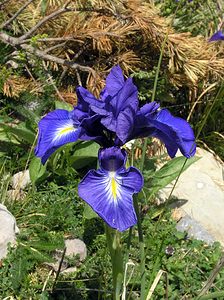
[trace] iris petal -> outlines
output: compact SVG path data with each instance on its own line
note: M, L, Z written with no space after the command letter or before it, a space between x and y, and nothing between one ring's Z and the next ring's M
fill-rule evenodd
M127 171L119 173L113 172L107 172L102 169L97 171L93 170L89 171L80 183L78 189L80 197L87 202L100 217L110 226L120 231L123 231L136 224L137 220L133 204L133 200L132 198L133 194L139 192L143 185L143 179L141 173L133 167L130 167Z
M106 85L105 89L108 95L112 96L116 95L123 86L125 82L124 79L123 72L122 74L122 69L117 65L112 68L109 74L106 79Z
M170 112L166 109L163 109L156 113L157 108L155 104L152 111L149 106L144 105L142 109L139 110L135 118L134 126L133 131L130 135L128 139L129 140L141 137L151 136L159 138L164 143L171 158L175 156L178 148L184 156L188 158L194 155L196 151L195 137L192 129L188 122L181 118L172 116Z
M112 148L101 149L99 152L99 157L100 167L104 170L110 172L114 172L120 169L125 165L127 157L127 155L124 149L121 149L117 147L110 147Z
M158 137L164 142L167 147L170 157L174 157L178 148L179 148L181 152L184 156L189 158L194 155L196 151L196 147L194 134L192 129L188 123L188 122L181 118L177 117L173 117L168 110L164 109L158 113L156 120L151 121L152 125L157 130L151 135Z
M97 107L102 108L104 107L104 103L103 101L99 101L95 96L86 89L81 86L77 87L76 91L78 98L79 102L82 103L88 103L89 105L93 105Z
M41 158L42 163L44 164L51 154L63 145L67 143L74 142L79 138L82 129L74 125L74 121L71 117L72 113L66 110L58 109L48 114L43 118L40 121L38 125L39 127L39 131L37 145L35 149L35 155Z
M220 30L216 32L210 37L209 42L215 41L219 41L224 40L224 35L222 31Z

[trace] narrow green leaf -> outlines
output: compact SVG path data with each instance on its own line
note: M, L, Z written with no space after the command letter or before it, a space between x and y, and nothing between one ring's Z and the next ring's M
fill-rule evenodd
M34 157L31 161L29 166L29 170L31 181L33 184L37 183L35 182L44 175L46 171L46 165L42 165L40 158Z
M6 133L10 136L10 135L18 140L19 142L24 141L25 141L30 144L34 144L33 143L35 139L35 133L27 128L25 123L20 123L18 126L14 127L10 126L12 125L1 124L2 127Z
M75 169L79 169L84 167L88 165L90 163L94 161L98 157L98 153L100 146L94 142L91 141L85 142L78 144L75 148L74 156L70 157L70 163Z
M168 185L170 183L177 178L184 164L184 167L182 171L185 171L189 166L197 161L197 160L201 158L195 156L191 158L186 161L186 157L180 156L182 157L177 157L167 162L162 168L155 172L154 176L150 184L151 188L150 196L154 195L155 194L161 189Z
M46 0L42 0L41 5L41 15L44 16L46 12L48 1Z
M55 108L58 109L62 109L70 111L74 108L73 107L71 104L64 102L56 100L55 101Z
M99 217L98 216L88 204L85 204L84 208L83 217L89 220L95 218Z

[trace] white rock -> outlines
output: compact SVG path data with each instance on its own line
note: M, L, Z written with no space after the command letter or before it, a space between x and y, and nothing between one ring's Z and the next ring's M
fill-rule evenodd
M70 267L62 271L63 274L73 273L77 271L77 267Z
M65 254L63 261L61 265L61 269L60 269L62 273L71 273L76 271L77 267L75 266L69 266L68 262L68 258L73 258L78 255L80 259L77 259L77 266L78 266L81 261L85 260L85 259L87 255L87 249L85 243L79 239L66 239L65 242L66 251ZM47 262L44 264L50 267L53 268L54 271L58 271L60 263L62 258L63 252L62 250L56 250L54 255L54 259L57 261L54 263L47 263Z
M85 259L87 255L87 249L85 243L79 239L66 239L65 242L66 251L65 256L71 257L71 258L75 256L79 255L79 260L81 261L85 260Z
M12 180L12 188L16 190L24 189L31 181L30 179L29 170L24 170L26 171L22 171L17 173L13 175Z
M4 258L7 254L7 251L8 243L14 244L16 239L16 236L15 236L19 231L18 227L16 225L16 221L14 217L7 209L4 205L0 204L0 259Z
M180 177L172 195L179 199L179 204L184 212L201 225L215 240L220 242L224 247L224 199L223 170L223 164L215 159L212 154L205 150L197 149L197 156L202 156L202 158L188 168ZM173 183L163 189L159 195L159 197L163 200L167 199L171 191Z

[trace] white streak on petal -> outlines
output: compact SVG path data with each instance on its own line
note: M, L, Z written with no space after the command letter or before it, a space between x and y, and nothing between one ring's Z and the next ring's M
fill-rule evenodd
M57 129L55 133L55 136L53 140L51 141L54 142L58 140L63 136L67 136L66 135L76 131L78 129L76 128L75 128L72 121L70 122L68 122L62 126L58 128Z

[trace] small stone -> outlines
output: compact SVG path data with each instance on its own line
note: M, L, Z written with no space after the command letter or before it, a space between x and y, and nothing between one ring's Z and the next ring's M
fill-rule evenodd
M62 271L63 274L73 273L77 271L77 267L70 267Z
M65 256L66 256L71 258L78 255L79 257L79 261L84 261L87 255L87 249L85 243L79 239L66 239L65 242L66 251Z
M30 182L31 182L29 172L29 170L24 170L26 171L22 171L17 173L13 175L12 180L12 188L15 190L25 189Z
M16 225L16 221L14 217L7 209L4 205L0 204L0 259L6 257L7 253L8 244L11 243L11 245L15 244L16 238L16 233L19 233L19 230L17 226Z
M81 263L80 262L84 261L87 255L87 249L85 243L79 239L66 239L65 242L66 251L65 254L63 261L61 265L61 270L59 270L63 273L67 273L74 272L77 270L77 266ZM62 250L56 250L54 255L54 259L57 261L54 263L43 263L46 265L50 267L55 271L58 271L60 263L62 258L63 252ZM68 260L78 256L76 263L75 261L76 266L71 266L71 262Z

